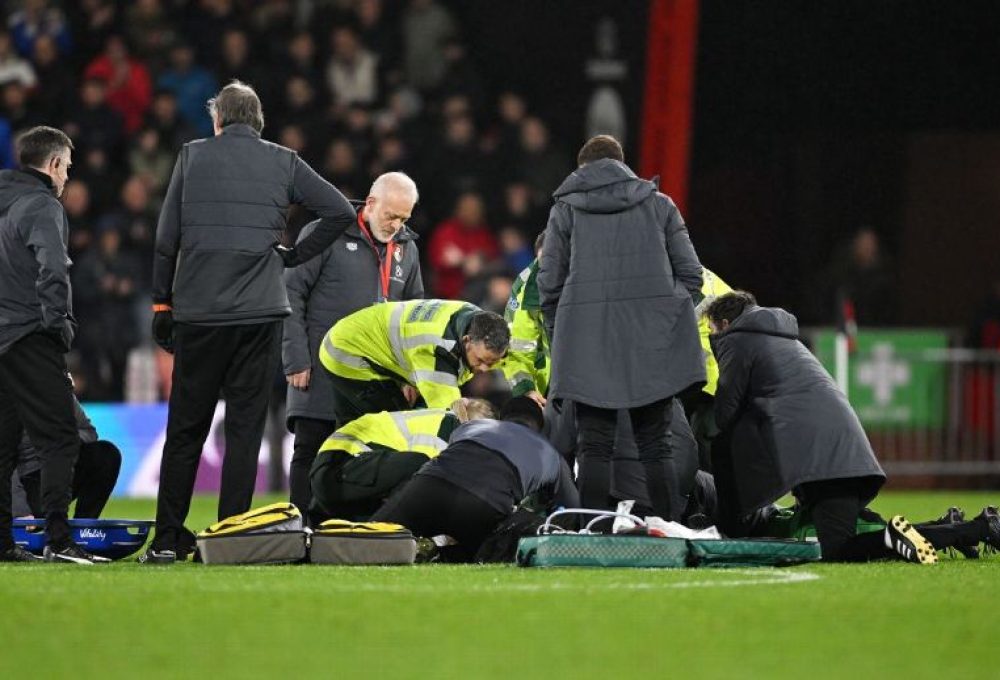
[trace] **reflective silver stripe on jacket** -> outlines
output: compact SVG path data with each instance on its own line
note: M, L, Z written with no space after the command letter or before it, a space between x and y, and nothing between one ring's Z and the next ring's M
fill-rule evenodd
M368 363L362 358L346 352L334 346L330 338L327 334L323 341L323 348L333 359L350 367L360 369L365 369L369 368Z

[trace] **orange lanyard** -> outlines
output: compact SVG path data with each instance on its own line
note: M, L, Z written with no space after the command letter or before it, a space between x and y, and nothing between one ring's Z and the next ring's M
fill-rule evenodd
M381 295L378 301L383 302L387 301L389 297L390 278L392 263L397 245L393 239L386 244L386 251L384 259L381 257L377 246L373 237L369 231L360 211L358 214L358 223L361 232L365 237L373 251L379 264L379 268L381 289Z

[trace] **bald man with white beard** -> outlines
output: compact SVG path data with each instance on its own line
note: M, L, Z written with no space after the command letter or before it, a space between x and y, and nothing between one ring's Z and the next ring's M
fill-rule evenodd
M419 197L415 182L404 173L392 172L379 176L374 182L364 203L358 207L358 222L351 227L319 257L286 273L285 282L293 313L283 321L283 365L288 385L287 424L295 439L290 471L290 501L304 511L308 509L311 499L309 472L319 447L337 427L334 414L334 393L326 371L315 370L322 336L341 318L378 302L423 298L424 290L415 234L405 226ZM308 236L316 223L309 223L302 231L300 239Z

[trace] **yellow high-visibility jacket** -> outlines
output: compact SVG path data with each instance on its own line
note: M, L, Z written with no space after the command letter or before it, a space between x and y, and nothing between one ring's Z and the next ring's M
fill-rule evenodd
M707 380L703 390L707 394L714 396L717 388L719 376L719 367L712 351L709 339L710 331L707 316L701 316L698 321L698 326L701 343L705 357ZM705 298L717 297L732 291L731 287L715 274L703 266L703 283L701 291Z
M385 411L364 415L339 429L328 438L319 449L319 453L334 451L342 451L355 456L371 451L373 447L402 451L412 451L422 453L430 459L436 457L447 445L452 431L460 424L456 415L447 409L423 409L412 411L390 412Z
M547 392L550 374L549 344L542 317L536 279L539 265L536 258L515 280L505 312L505 318L510 328L511 338L509 352L500 366L512 388L513 396L521 396L535 390L544 396Z
M458 387L473 376L464 362L459 342L466 333L473 315L482 310L467 302L428 299L377 304L348 315L336 323L324 337L319 353L320 361L329 372L344 378L363 381L394 379L415 386L429 408L445 408L462 396Z

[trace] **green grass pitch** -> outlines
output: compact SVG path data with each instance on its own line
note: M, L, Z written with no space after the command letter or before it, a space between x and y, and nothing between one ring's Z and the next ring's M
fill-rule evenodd
M805 566L782 570L540 570L499 567L433 565L401 568L271 567L210 567L192 564L155 568L125 562L99 567L37 565L0 567L0 678L117 678L180 677L229 678L629 678L633 677L764 678L994 678L1000 676L1000 557L970 561L946 557L933 568L898 563ZM986 504L1000 502L1000 493L896 493L883 494L873 507L886 515L900 512L917 521L935 517L952 503L974 515ZM153 502L115 500L106 517L151 517ZM196 498L189 526L202 527L214 518L214 498Z

